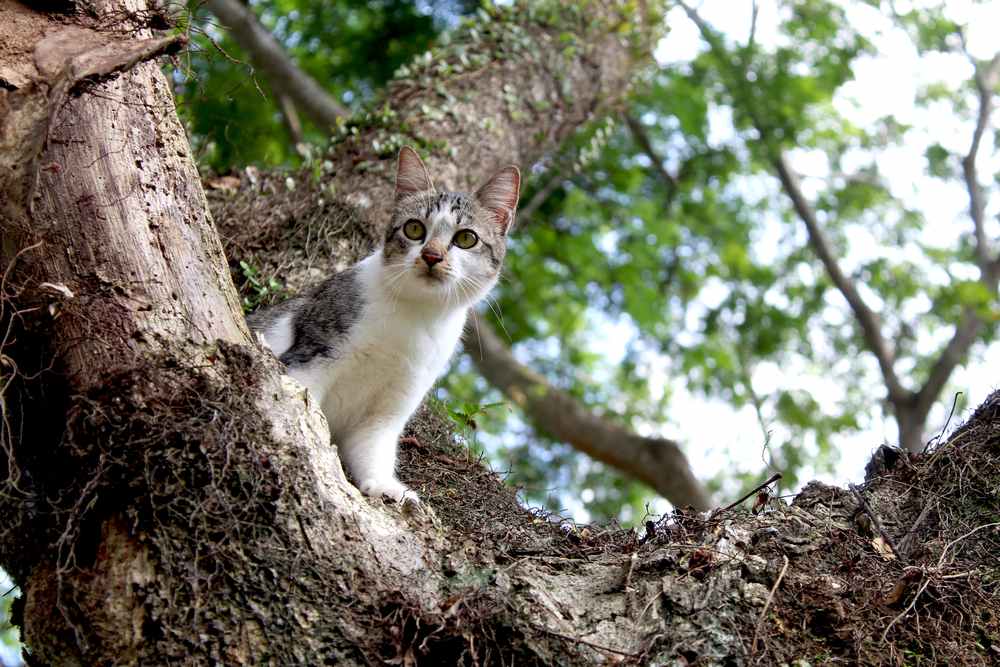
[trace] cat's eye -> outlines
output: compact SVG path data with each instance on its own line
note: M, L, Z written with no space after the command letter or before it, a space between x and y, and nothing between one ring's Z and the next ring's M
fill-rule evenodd
M416 219L410 219L404 223L402 229L403 233L408 239L416 241L422 240L426 233L425 225L420 221Z
M457 232L453 238L453 244L462 249L469 249L476 245L479 240L475 232L468 229L464 229Z

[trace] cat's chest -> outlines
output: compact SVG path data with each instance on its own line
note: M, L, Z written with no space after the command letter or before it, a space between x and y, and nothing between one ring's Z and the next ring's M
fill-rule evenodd
M464 327L465 312L436 317L409 312L404 309L383 309L376 305L365 311L338 352L338 358L331 367L331 381L350 377L356 382L368 385L377 385L391 382L400 385L423 385L433 381L443 371L455 349Z

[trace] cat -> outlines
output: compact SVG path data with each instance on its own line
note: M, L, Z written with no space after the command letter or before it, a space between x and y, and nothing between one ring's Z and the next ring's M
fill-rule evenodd
M338 445L343 464L362 493L377 497L384 495L398 502L419 502L418 495L398 480L395 472L398 439L406 423L436 380L445 370L463 332L469 309L486 295L497 282L506 252L507 238L514 221L520 188L520 172L514 165L502 168L475 193L437 192L422 159L408 145L398 152L394 204L385 240L370 256L301 295L246 317L249 325L287 368L287 373L306 387L327 418L333 442Z

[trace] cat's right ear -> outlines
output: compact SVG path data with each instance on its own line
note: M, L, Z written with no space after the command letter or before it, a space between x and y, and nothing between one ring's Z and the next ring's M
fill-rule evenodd
M397 202L404 197L421 192L434 192L434 187L429 174L424 164L414 149L408 146L403 146L399 153L397 165L395 192L395 198Z
M519 197L521 176L517 166L509 165L498 172L477 191L476 197L480 204L489 211L494 223L498 226L502 234L508 234L513 224Z

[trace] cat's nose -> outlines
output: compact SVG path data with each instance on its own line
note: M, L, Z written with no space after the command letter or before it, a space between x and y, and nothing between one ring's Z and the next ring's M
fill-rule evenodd
M443 255L435 249L428 248L424 248L421 253L421 257L430 268L440 262L444 259Z

